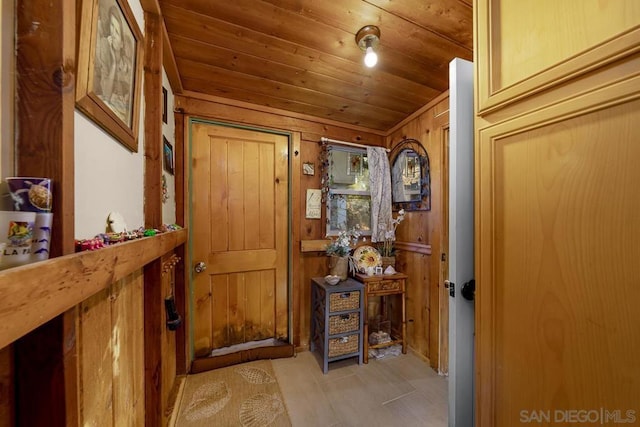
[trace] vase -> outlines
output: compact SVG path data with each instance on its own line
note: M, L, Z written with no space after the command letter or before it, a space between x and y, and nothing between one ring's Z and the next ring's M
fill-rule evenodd
M383 271L387 268L385 267L392 266L395 270L396 259L395 261L395 256L389 256L387 257L383 256L382 255L381 260Z
M348 256L341 257L335 256L329 256L329 266L330 274L340 277L341 281L347 279L348 271Z

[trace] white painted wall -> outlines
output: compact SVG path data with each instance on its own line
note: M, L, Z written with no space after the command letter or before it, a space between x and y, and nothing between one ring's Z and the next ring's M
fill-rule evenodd
M138 148L138 153L132 153L77 110L75 116L75 237L79 239L92 237L105 231L107 218L110 212L119 212L124 218L129 230L144 226L144 111L140 112L140 126ZM175 127L173 114L174 96L164 68L162 73L163 87L167 89L167 124L163 123L162 130L163 134L175 148ZM166 178L169 199L162 205L163 223L172 224L176 222L175 195L175 177L163 170L163 174ZM140 28L144 31L144 14L139 0L131 0L129 3ZM162 140L156 142L162 151ZM144 97L141 103L144 107Z
M74 121L75 147L75 239L89 238L106 231L107 218L110 212L119 212L124 218L128 229L134 229L144 225L143 203L144 199L144 129L140 126L138 153L133 153L76 110Z
M106 230L109 212L119 212L124 218L129 230L144 226L144 96L141 103L138 153L132 153L76 109L74 117L75 201L75 235L77 239L90 238ZM13 105L14 97L14 34L14 0L3 0L0 4L0 178L14 175L13 153L14 141L13 123L14 119ZM167 124L163 124L163 134L175 148L175 127L173 114L174 96L166 74L163 69L163 86L168 90ZM174 176L163 171L166 176L169 198L163 205L163 222L169 224L176 223ZM144 32L144 13L139 0L130 0L129 4L140 28ZM0 194L8 193L3 181L0 185ZM0 198L0 209L3 209L4 198ZM157 142L162 150L162 140Z
M74 117L75 181L75 239L90 238L106 230L107 218L110 212L119 212L124 218L128 229L134 229L144 225L144 122L144 96L141 100L140 123L137 153L132 153L77 110ZM139 0L130 0L129 4L140 28L144 33L144 13Z
M124 218L129 229L134 229L144 225L144 111L141 111L138 153L132 153L94 124L77 110L75 116L75 204L75 238L90 238L105 230L107 218L110 212L119 212ZM164 68L162 74L163 87L167 89L167 123L162 125L163 134L175 149L175 126L173 114L174 104L174 95ZM175 176L163 171L167 183L168 199L162 206L162 223L171 224L176 222L175 190ZM131 0L130 4L140 28L144 30L144 14L139 0ZM162 140L157 141L162 151Z
M175 163L175 154L176 150L175 141L175 124L173 112L174 108L174 95L169 83L167 75L163 68L162 76L163 86L167 91L167 124L163 123L162 130L164 137L172 144L174 151L174 170L177 166ZM174 224L176 220L175 189L175 177L163 170L163 174L166 178L168 193L168 199L162 204L162 219L164 224Z

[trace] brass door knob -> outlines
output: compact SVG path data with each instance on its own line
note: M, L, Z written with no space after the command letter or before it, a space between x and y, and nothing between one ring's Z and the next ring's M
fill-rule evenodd
M195 265L194 270L197 273L201 273L206 270L206 264L203 262L199 262Z

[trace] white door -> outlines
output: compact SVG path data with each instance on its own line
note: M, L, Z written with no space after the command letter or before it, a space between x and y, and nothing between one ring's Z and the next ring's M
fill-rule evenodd
M449 426L466 427L473 425L474 375L473 365L474 361L474 302L463 297L462 289L464 284L474 279L474 242L473 205L474 183L473 126L474 115L473 108L473 63L457 58L450 63L450 141L449 164L449 285L450 289L449 306Z

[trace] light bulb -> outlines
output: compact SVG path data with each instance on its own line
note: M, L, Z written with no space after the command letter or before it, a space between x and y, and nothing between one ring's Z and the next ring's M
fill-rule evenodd
M374 67L376 64L378 59L377 55L371 46L367 46L365 55L364 59L364 62L367 67Z

